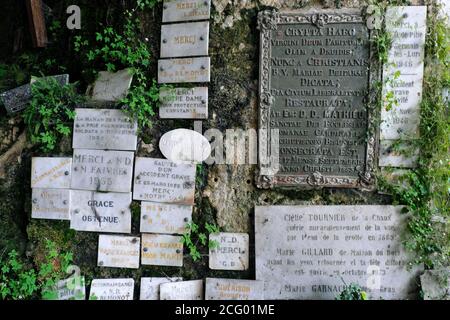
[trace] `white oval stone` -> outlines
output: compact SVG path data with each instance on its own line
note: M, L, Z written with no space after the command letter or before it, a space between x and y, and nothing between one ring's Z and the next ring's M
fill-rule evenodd
M211 147L209 141L202 135L196 131L185 129L177 129L166 133L161 137L159 145L161 152L165 157L173 162L187 161L194 162L201 162L207 159L211 152Z

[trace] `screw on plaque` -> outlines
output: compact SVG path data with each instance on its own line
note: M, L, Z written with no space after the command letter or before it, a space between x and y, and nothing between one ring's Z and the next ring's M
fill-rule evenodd
M64 200L63 203L65 205L67 205L68 201L66 200Z
M147 215L143 215L143 219L146 220L147 219Z
M99 261L98 264L99 266L103 266L104 262L103 264L103 261Z
M181 252L180 249L177 249L176 252L178 254L182 253Z
M144 247L143 250L145 252L149 251L148 250L148 248Z
M164 68L162 67L160 67L160 71L164 71Z
M167 43L167 40L165 39L162 40L163 43Z
M202 104L206 104L206 100L202 100L201 102Z
M36 198L31 201L35 204L38 202L38 198L37 200Z
M204 39L204 37L202 36L200 36L200 40L203 41Z
M206 68L206 67L202 65L201 68L203 70L207 69Z
M188 222L190 220L187 218L188 217L184 218L184 222Z
M75 168L72 170L77 171L78 170L77 167L73 167Z
M65 171L64 173L67 177L69 175L69 171Z

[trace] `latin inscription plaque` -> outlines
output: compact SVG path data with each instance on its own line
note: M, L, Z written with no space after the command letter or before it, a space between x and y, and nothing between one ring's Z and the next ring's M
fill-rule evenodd
M259 14L259 28L261 32L260 85L260 128L266 138L260 139L260 148L265 143L271 154L279 153L279 168L274 174L266 175L261 171L258 186L265 188L277 186L328 187L341 187L373 189L374 177L372 172L375 140L371 135L371 116L367 101L372 79L369 44L369 32L360 11L353 9L297 12L287 12L265 11ZM278 130L279 138L278 145L272 140L273 130ZM261 170L265 164L260 161Z

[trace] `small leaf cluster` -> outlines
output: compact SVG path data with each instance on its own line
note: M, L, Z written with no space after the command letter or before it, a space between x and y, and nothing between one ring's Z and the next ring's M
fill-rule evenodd
M218 247L219 243L214 240L208 240L208 235L211 234L217 233L220 231L218 226L214 224L205 223L204 227L205 231L200 231L200 226L194 223L195 222L191 222L186 225L186 232L182 236L181 242L188 247L189 253L194 262L201 259L201 255L198 246L199 244L204 247L208 246L209 249L214 249Z
M352 283L350 285L346 285L344 289L336 298L336 300L368 300L367 293L361 289L361 288L358 284Z

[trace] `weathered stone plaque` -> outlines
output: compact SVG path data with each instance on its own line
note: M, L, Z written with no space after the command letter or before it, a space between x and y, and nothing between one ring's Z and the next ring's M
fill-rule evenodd
M73 189L97 191L126 192L131 192L131 185L133 166L134 153L123 151L108 151L81 149L75 149L73 155L71 187Z
M158 83L184 83L189 82L193 83L206 82L210 81L210 57L200 57L196 58L167 59L158 59Z
M68 220L70 220L70 189L48 189L32 188L32 218L41 219Z
M114 73L106 71L99 72L99 75L93 86L92 99L98 101L117 101L125 98L128 92L130 86L132 82L133 76L131 69L124 69Z
M159 145L160 151L167 159L177 163L185 161L190 162L200 163L206 160L211 155L211 146L207 138L198 132L193 130L181 128L179 129L171 130L163 135L160 140Z
M169 88L161 90L160 95L161 104L159 108L159 116L163 119L208 119L208 87L196 87L194 88Z
M264 283L261 281L250 280L234 279L228 279L206 278L205 300L263 300Z
M424 300L450 300L450 269L427 270L420 277L421 287L423 295Z
M196 56L204 56L208 55L209 39L209 22L205 21L206 22L200 22L186 23L162 25L161 30L161 58L185 57Z
M164 0L162 22L190 21L199 20L206 20L210 18L211 0Z
M70 188L71 174L72 158L60 157L32 157L32 165L31 188L36 188L66 189Z
M421 267L414 267L407 269L410 259L403 246L401 236L406 230L407 215L401 213L402 207L398 206L271 206L255 207L255 237L256 279L265 281L264 299L334 299L344 288L344 283L357 283L367 292L370 299L414 299L417 292L416 284Z
M31 85L37 81L41 81L42 80L47 81L51 79L51 78L55 80L56 82L62 86L69 84L69 78L70 78L69 74L62 74L58 75L43 77L32 76L30 82Z
M257 185L264 188L279 186L298 186L307 188L320 187L341 187L373 189L374 179L373 175L375 139L371 111L367 108L369 88L374 84L371 69L369 46L369 32L360 10L355 9L319 10L288 12L264 11L259 14L260 44L260 120L259 124L262 134L260 138L260 150L267 150L267 157L276 154L279 162L275 166L273 160L262 162L260 154L260 177ZM263 173L267 167L273 167L275 172L268 174Z
M190 281L182 281L178 282L166 283L160 285L160 296L161 300L203 300L204 293L203 284L203 280L192 280Z
M194 164L190 163L175 163L165 159L142 158L136 157L135 170L133 200L139 200L188 205L193 205L195 192L195 176L196 168Z
M176 236L157 234L142 234L142 264L145 265L171 266L182 267L183 265L183 245L181 242L181 236Z
M160 285L164 283L169 283L173 282L182 281L182 277L172 277L168 278L164 277L152 277L150 278L144 277L141 278L140 295L140 300L160 300Z
M98 266L104 267L127 268L132 268L136 269L139 268L140 248L140 237L121 236L101 235L99 236L98 255Z
M245 233L218 233L214 234L210 234L209 239L211 241L217 241L219 247L209 250L209 268L215 270L247 270L249 265L249 236Z
M382 145L379 156L379 166L412 167L417 166L418 151L409 141L419 138L420 106L422 98L422 87L423 77L427 6L406 6L404 7L389 7L386 12L386 31L392 36L392 43L388 58L388 63L384 65L383 76L383 96L384 106L381 112L380 137ZM398 149L393 147L399 139L403 141Z
M106 193L91 191L85 191L71 190L71 220L70 227L75 230L80 231L102 232L119 233L131 233L131 212L130 207L132 199L131 193Z
M186 225L191 222L193 206L187 205L167 204L163 203L149 202L141 201L141 214L140 231L144 233L178 234L182 234L186 232Z
M21 86L7 91L0 94L0 98L5 107L7 112L11 114L11 113L15 113L25 109L32 97L31 88L30 84L26 84Z
M136 150L137 136L137 122L132 120L120 110L112 109L94 109L76 108L76 117L74 122L73 137L73 147L74 149L127 150L133 151Z
M133 300L134 290L134 279L93 279L91 285L89 300Z
M85 276L74 276L64 280L60 280L57 284L57 286L52 290L56 292L56 296L54 300L85 300L86 296L85 281Z

